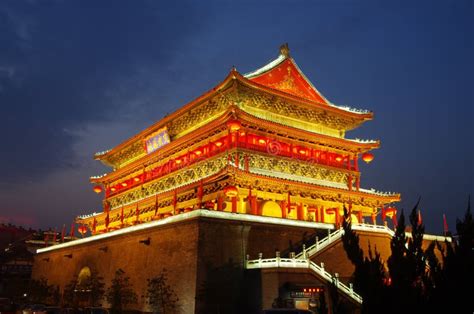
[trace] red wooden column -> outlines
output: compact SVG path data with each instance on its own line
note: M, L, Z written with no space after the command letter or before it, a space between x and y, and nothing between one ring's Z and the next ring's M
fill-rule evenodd
M223 209L224 200L223 196L219 196L217 200L217 209L218 211L222 211Z
M237 213L237 205L238 197L232 197L232 213Z
M250 203L251 209L251 213L255 215L259 214L258 213L257 202L257 196L251 196Z
M363 222L363 218L362 211L363 210L358 211L358 219L359 223L362 223Z
M291 197L290 192L288 192L287 199L287 213L288 215L291 211Z
M257 212L256 200L256 197L252 195L252 187L251 189L250 187L249 192L247 199L250 209L250 214L255 215L259 214Z
M282 218L287 218L287 202L283 200L284 201L280 201L279 203L281 210L282 214Z
M325 221L324 206L321 206L320 211L320 220L323 224Z
M304 220L304 208L302 203L299 203L297 206L297 219L300 220Z

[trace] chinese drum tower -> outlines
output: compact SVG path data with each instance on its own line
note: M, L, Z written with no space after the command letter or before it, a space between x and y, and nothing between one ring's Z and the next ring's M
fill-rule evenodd
M379 141L352 139L345 134L373 118L372 112L333 104L319 92L303 73L290 55L288 45L283 45L277 58L253 72L241 74L234 67L223 81L210 90L114 148L97 154L93 157L112 168L111 172L90 178L96 193L103 195L103 211L76 217L83 233L91 234L84 238L39 249L33 271L33 278L46 277L50 283L57 285L62 293L69 282L80 274L98 273L109 283L118 268L131 277L131 283L139 296L147 293L146 280L166 268L169 272L169 284L180 298L179 313L212 313L216 303L228 304L224 293L230 291L229 299L248 306L242 313L256 313L275 304L275 300L286 300L289 307L316 309L322 305L321 295L325 296L331 314L329 287L334 282L353 313L359 311L362 300L350 283L353 267L342 248L340 227L345 207L351 215L353 227L359 234L362 246L375 245L384 259L390 254L390 238L394 235L387 225L376 225L390 216L395 222L396 210L392 204L400 200L400 194L380 192L362 187L359 163L373 161L371 151L379 147ZM146 301L141 299L131 308L143 312L152 311ZM208 291L220 291L219 296L209 295Z
M379 141L352 139L346 138L346 133L374 117L372 112L334 105L323 96L306 77L291 57L287 46L282 46L278 58L257 70L242 76L234 67L220 84L193 101L113 149L96 154L96 159L113 168L111 172L91 179L97 192L104 191L103 212L97 215L85 216L77 221L88 226L93 235L204 208L211 210L251 215L277 217L287 219L339 224L344 206L350 211L354 222L371 221L393 202L399 201L399 195L361 188L360 160L371 161L374 156L368 152L379 147Z

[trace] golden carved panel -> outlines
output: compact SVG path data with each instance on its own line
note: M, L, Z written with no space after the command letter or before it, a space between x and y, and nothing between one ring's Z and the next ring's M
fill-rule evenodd
M125 192L122 194L112 197L107 200L109 203L111 208L119 207L156 194L175 189L180 186L196 182L201 179L217 173L227 166L227 155L222 155L212 159L206 160L168 175L164 177L160 178L153 182L146 184L141 187Z
M251 168L255 168L289 174L308 178L345 184L347 184L348 176L349 175L347 171L324 168L319 165L286 158L259 155L257 154L249 154L249 165Z
M344 131L348 129L352 129L359 125L361 121L351 118L345 117L341 115L330 113L326 110L322 108L316 107L310 109L296 104L290 103L282 98L269 95L243 86L239 86L238 91L238 105L244 110L259 117L290 126L328 135L340 137L344 136Z

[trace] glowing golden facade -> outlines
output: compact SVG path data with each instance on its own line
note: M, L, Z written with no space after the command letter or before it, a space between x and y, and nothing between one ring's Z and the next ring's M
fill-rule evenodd
M267 65L247 75L242 75L233 68L223 82L211 90L145 130L109 151L97 154L95 158L112 167L113 171L103 176L91 178L91 182L103 187L105 194L102 214L78 217L79 222L87 225L94 234L166 217L200 208L244 214L268 216L333 223L339 223L344 205L350 210L357 221L376 214L389 203L399 201L400 195L361 189L358 162L360 156L379 146L379 142L345 139L345 133L373 117L371 112L336 106L323 97L302 73L284 45L278 58Z

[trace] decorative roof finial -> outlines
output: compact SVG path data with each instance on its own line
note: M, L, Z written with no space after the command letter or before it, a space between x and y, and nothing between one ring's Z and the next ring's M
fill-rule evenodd
M286 43L280 46L280 54L288 58L290 57L289 49L288 44L289 43Z

